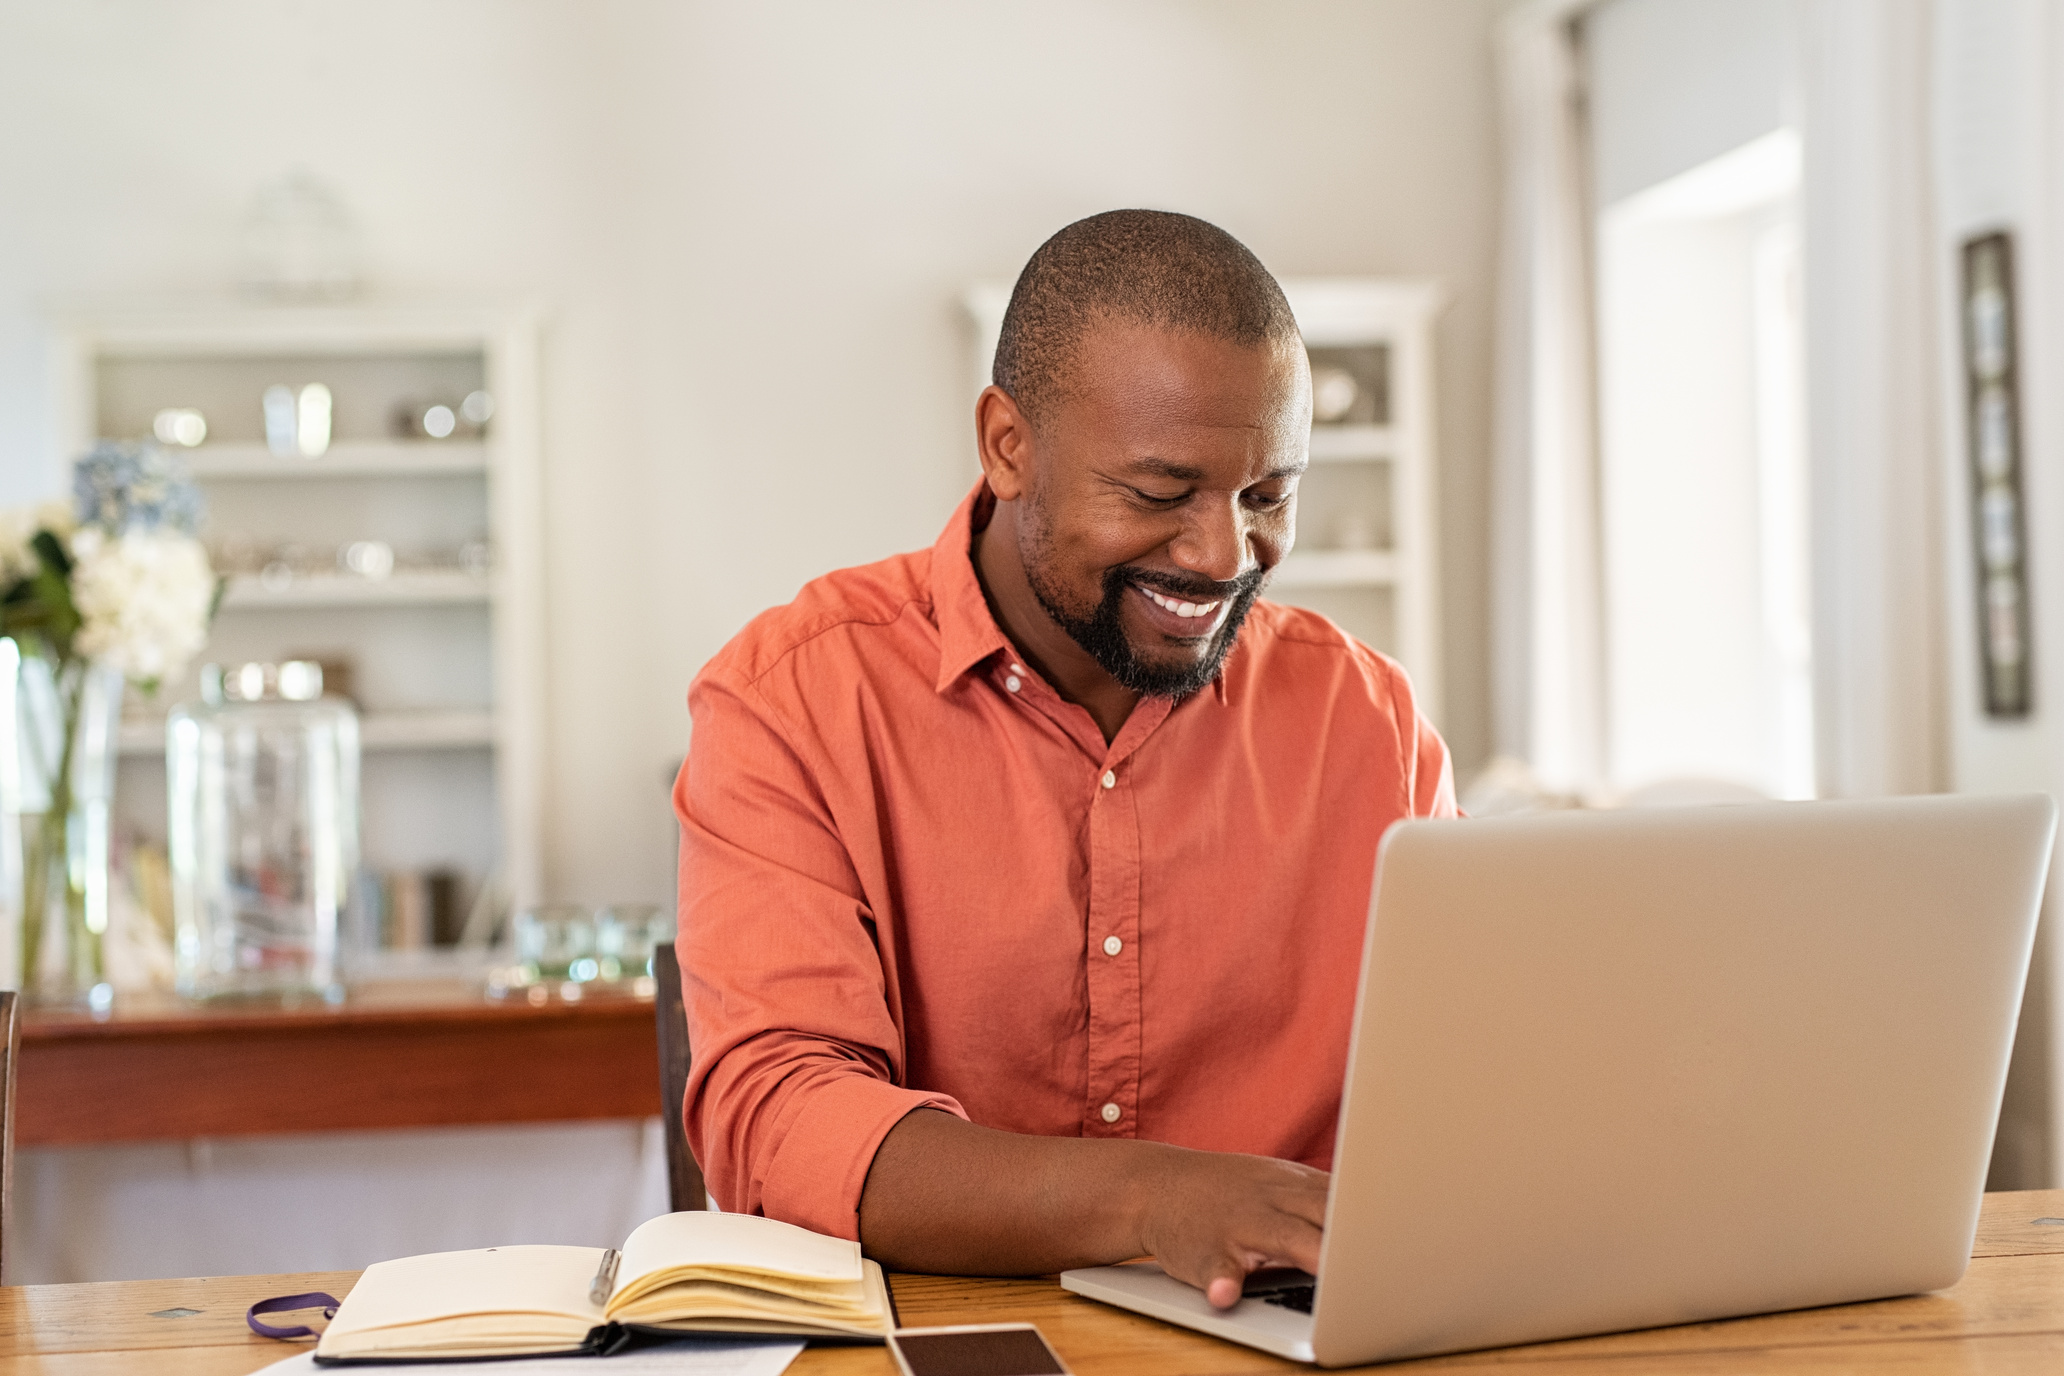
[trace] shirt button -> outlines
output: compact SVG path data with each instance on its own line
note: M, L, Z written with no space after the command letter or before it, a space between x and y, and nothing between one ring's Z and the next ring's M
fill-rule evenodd
M1100 1115L1105 1123L1116 1123L1122 1115L1122 1109L1115 1103L1105 1103L1100 1111Z
M1019 663L1013 662L1010 667L1011 671L1016 674L1022 674L1026 672L1023 666Z
M1106 789L1110 789L1115 787L1117 780L1114 771L1107 771L1102 775L1101 782L1102 787Z
M1006 678L1005 685L1008 691L1015 694L1021 689L1021 680L1014 675Z
M1103 943L1103 950L1106 955L1114 957L1120 954L1123 948L1123 941L1118 937L1113 935L1107 937Z

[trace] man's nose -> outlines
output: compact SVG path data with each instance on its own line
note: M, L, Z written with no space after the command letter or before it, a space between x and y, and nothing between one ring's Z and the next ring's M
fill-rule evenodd
M1173 562L1185 570L1221 583L1232 582L1258 564L1252 546L1249 516L1236 496L1229 500L1191 503L1183 532L1169 547Z

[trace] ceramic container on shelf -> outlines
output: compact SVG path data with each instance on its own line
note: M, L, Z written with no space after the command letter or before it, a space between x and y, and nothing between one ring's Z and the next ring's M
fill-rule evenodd
M167 725L169 825L180 992L193 999L339 1000L343 995L359 862L359 740L357 715L347 700L322 696L321 666L305 661L204 668L202 702L174 708Z
M120 670L77 657L55 664L11 638L0 638L0 930L0 986L19 988L31 1004L107 1013L114 997L102 957L110 904L110 808L124 678Z

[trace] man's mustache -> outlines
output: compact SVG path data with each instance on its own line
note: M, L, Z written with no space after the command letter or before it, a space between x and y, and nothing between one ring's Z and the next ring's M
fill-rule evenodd
M1268 572L1258 567L1229 582L1181 576L1120 566L1107 574L1107 582L1120 582L1148 588L1172 598L1199 603L1235 600L1260 588Z

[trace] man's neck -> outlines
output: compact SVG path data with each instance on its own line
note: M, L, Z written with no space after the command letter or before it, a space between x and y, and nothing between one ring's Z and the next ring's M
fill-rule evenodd
M1027 578L1019 542L1018 503L997 502L987 526L973 535L972 561L992 614L1018 653L1067 700L1083 707L1093 717L1107 743L1114 739L1138 701L1138 695L1122 686L1047 613Z

